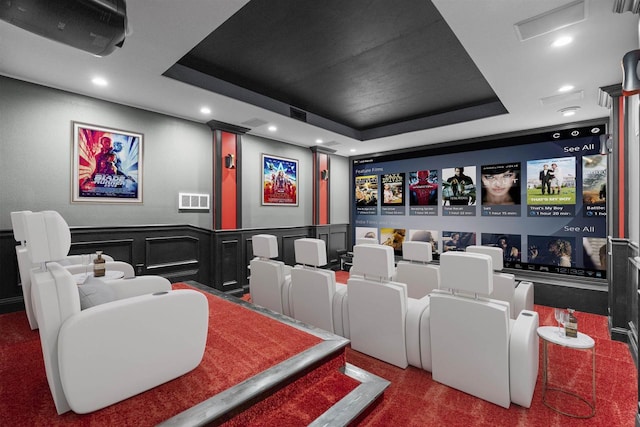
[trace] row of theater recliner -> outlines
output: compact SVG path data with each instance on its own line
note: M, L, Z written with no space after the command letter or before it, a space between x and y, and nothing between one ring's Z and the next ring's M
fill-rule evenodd
M504 407L512 402L524 407L530 407L538 372L538 315L533 309L533 283L516 281L513 275L501 272L503 256L500 248L477 246L468 247L466 252L447 252L441 255L439 265L431 264L431 244L424 242L404 242L403 259L395 266L393 248L377 244L356 244L348 284L336 283L334 271L321 268L327 264L325 242L319 239L300 238L294 242L296 264L293 268L273 259L278 257L277 237L261 233L252 237L254 258L250 264L250 291L252 302L309 324L350 339L353 349L402 368L411 365L431 372L435 380Z
M90 279L78 286L73 274L85 271L81 256L68 256L72 235L66 222L57 211L34 212L21 211L11 213L14 236L19 243L16 251L26 311L31 329L39 329L40 338L47 380L58 415L71 410L77 413L88 413L108 406L178 377L197 367L203 358L208 332L208 301L202 293L194 290L172 290L171 282L159 276L146 276L134 277L133 267L126 263L114 261L108 255L107 270L121 271L123 278L114 280Z

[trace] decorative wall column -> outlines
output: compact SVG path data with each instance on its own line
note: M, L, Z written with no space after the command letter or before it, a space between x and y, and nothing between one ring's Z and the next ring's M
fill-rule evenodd
M250 129L215 121L211 121L206 124L213 130L213 204L213 230L229 230L242 228L242 199L241 190L242 168L241 145L242 135L249 131Z
M607 249L609 316L609 330L612 339L628 342L637 355L638 341L638 279L629 261L639 254L637 245L631 242L629 234L629 173L630 167L637 165L638 159L630 159L629 152L630 139L628 133L630 119L628 97L623 95L621 84L601 88L600 105L610 108L609 130L610 138L606 141L608 154L607 205L608 242Z
M313 219L313 225L330 225L330 155L336 151L319 146L315 146L310 149L313 153Z

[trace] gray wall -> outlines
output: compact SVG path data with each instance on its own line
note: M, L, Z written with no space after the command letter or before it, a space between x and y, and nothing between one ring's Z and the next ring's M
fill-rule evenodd
M346 224L350 223L349 211L350 195L352 188L350 177L350 163L348 158L337 156L332 156L330 164L331 172L329 177L331 198L330 203L330 219L332 224Z
M312 181L313 156L310 149L250 135L244 135L242 139L242 224L244 228L291 226L302 226L312 224L312 208L313 204ZM268 154L298 160L299 175L298 190L298 206L261 206L262 171L261 154Z
M242 224L244 228L294 226L310 225L313 220L313 154L309 148L288 144L273 140L245 134L242 138ZM298 206L262 206L261 200L262 180L262 154L268 154L298 160L299 177ZM330 215L332 224L349 224L349 186L344 184L349 181L349 160L345 157L331 156L331 172L329 176L331 187Z
M310 149L252 135L244 135L242 141L242 191L243 205L242 222L244 228L291 226L302 226L312 224L313 194L312 185L313 155ZM299 160L299 169L300 175L298 188L299 206L295 207L275 206L262 206L261 201L261 154L267 154ZM332 224L349 223L349 186L344 184L349 182L349 159L338 156L331 156L330 191L330 216Z
M145 225L150 224L187 224L212 229L212 212L179 212L178 207L178 192L212 194L212 132L206 125L36 85L0 76L0 229L11 229L10 212L17 210L40 210L51 209L59 211L71 226ZM312 192L311 181L312 157L310 149L245 134L243 138L243 228L312 225ZM105 204L71 203L72 121L142 133L144 137L143 204ZM260 153L266 153L299 159L302 172L300 186L300 205L296 207L264 207L260 205ZM348 159L336 157L332 162L332 223L349 223L348 211L337 207L348 206L348 168Z

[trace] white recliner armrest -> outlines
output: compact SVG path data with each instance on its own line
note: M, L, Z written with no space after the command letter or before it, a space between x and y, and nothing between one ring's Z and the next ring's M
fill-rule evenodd
M534 284L529 281L520 281L516 286L514 293L514 307L515 317L523 310L534 311Z
M292 310L291 287L292 282L291 278L291 274L289 274L284 276L284 280L282 284L281 295L283 310L282 314L286 315L291 317L293 312Z
M172 290L171 283L165 278L158 276L139 276L137 277L106 281L105 285L110 287L115 293L116 299L123 299L148 294L170 291Z
M58 344L58 356L62 388L71 409L77 413L88 413L135 395L186 373L198 366L203 356L208 332L208 303L205 296L195 290L178 290L165 293L145 295L107 303L84 310L66 320L60 329Z
M430 306L427 305L420 320L420 342L419 340L421 363L422 369L432 372L432 363L431 340L431 313Z
M509 348L509 359L510 393L512 402L526 408L530 407L537 379L539 366L539 338L537 334L537 329L539 325L539 317L537 312L533 311L523 310L516 319L511 329Z
M507 302L509 305L511 318L514 319L517 317L513 301L514 301L515 284L516 284L514 275L500 272L494 272L493 277L493 290L489 297L495 299Z
M429 306L429 294L420 299L408 298L407 302L406 325L406 338L407 358L409 365L420 368L424 368L422 362L422 351L426 350L430 353L430 343L421 343L425 336L421 330L423 326L422 319ZM425 349L423 344L427 344Z
M284 264L283 267L283 274L286 276L284 277L289 276L291 275L291 271L293 267L289 265Z
M333 300L333 308L332 312L334 324L334 329L336 334L348 339L350 338L349 316L348 309L348 290L346 285L341 283L336 283L335 293Z

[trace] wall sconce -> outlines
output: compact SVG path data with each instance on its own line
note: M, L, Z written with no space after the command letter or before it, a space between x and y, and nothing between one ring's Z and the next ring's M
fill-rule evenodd
M225 157L225 167L228 169L234 169L235 167L234 155L230 153L226 156Z
M623 58L621 64L623 72L622 92L624 96L631 96L640 92L640 50L633 50L626 53Z
M329 178L329 171L327 169L323 169L320 174L321 178L323 181L327 181Z
M603 134L599 137L600 141L600 145L599 154L604 155L611 151L613 143L612 135L608 134Z

